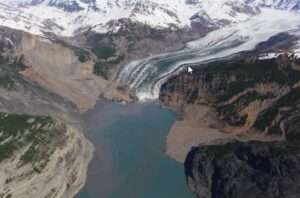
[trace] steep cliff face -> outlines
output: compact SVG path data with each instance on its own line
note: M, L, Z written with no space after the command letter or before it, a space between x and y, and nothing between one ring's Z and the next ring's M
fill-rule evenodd
M194 148L189 154L185 163L185 169L189 186L192 191L196 194L198 198L255 198L272 198L277 197L292 198L299 197L300 193L300 150L298 145L292 145L285 143L266 143L250 142L248 143L235 142L222 145Z

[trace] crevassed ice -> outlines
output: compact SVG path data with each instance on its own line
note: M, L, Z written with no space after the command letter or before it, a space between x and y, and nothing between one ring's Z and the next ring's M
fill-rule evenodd
M173 53L168 53L151 57L131 63L125 66L123 70L118 77L119 81L135 90L137 97L141 100L158 99L160 87L167 78L190 64L201 63L224 57L247 50L251 50L259 43L268 40L270 37L282 32L297 29L300 23L300 19L299 15L291 12L279 10L264 9L261 14L241 23L231 25L221 29L212 32L200 39L189 43L186 49Z

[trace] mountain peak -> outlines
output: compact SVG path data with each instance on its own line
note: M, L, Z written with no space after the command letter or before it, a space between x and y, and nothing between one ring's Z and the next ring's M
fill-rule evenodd
M76 32L88 29L98 32L107 32L108 23L124 18L143 23L154 28L168 28L172 27L183 28L189 28L192 22L202 23L202 26L217 27L246 20L260 13L262 8L275 9L281 9L293 11L298 11L300 7L300 0L166 0L162 2L161 0L3 0L7 5L2 4L1 12L3 12L4 18L0 19L0 24L2 25L20 29L37 34L43 34L43 32L50 32L64 36L71 36Z

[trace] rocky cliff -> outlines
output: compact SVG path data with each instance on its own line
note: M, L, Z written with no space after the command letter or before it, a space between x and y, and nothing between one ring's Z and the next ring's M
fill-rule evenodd
M169 154L180 161L183 154L179 155L174 151L172 144L177 143L177 149L184 151L185 155L193 147L185 161L186 176L190 189L200 198L271 197L296 197L300 196L299 179L300 156L299 143L299 119L300 89L299 85L300 79L299 60L293 54L282 54L271 58L270 55L259 56L252 54L236 56L232 59L218 61L194 67L194 73L183 72L171 78L162 86L160 100L165 104L177 109L182 112L182 116L168 138L169 148ZM193 136L190 135L191 127L193 131Z
M188 183L191 190L196 194L198 198L262 198L273 198L277 197L284 198L295 198L300 196L300 153L299 146L276 142L277 143L267 143L251 142L247 143L235 142L222 145L194 148L189 154L185 163L185 167Z

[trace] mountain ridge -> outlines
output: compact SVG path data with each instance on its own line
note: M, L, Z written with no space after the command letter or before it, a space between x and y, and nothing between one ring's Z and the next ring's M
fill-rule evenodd
M174 28L190 28L193 22L198 22L206 26L219 28L232 23L236 23L247 20L253 16L260 14L263 9L283 9L298 12L300 7L300 0L294 0L291 1L287 0L226 0L218 1L180 0L173 1L169 0L163 2L156 0L116 0L112 1L106 0L23 0L5 0L0 6L3 18L0 21L0 25L23 30L34 34L43 35L47 32L53 33L60 36L73 36L80 32L93 31L100 33L105 33L110 31L117 32L119 27L115 25L112 30L107 24L120 19L126 18L143 23L157 29Z

